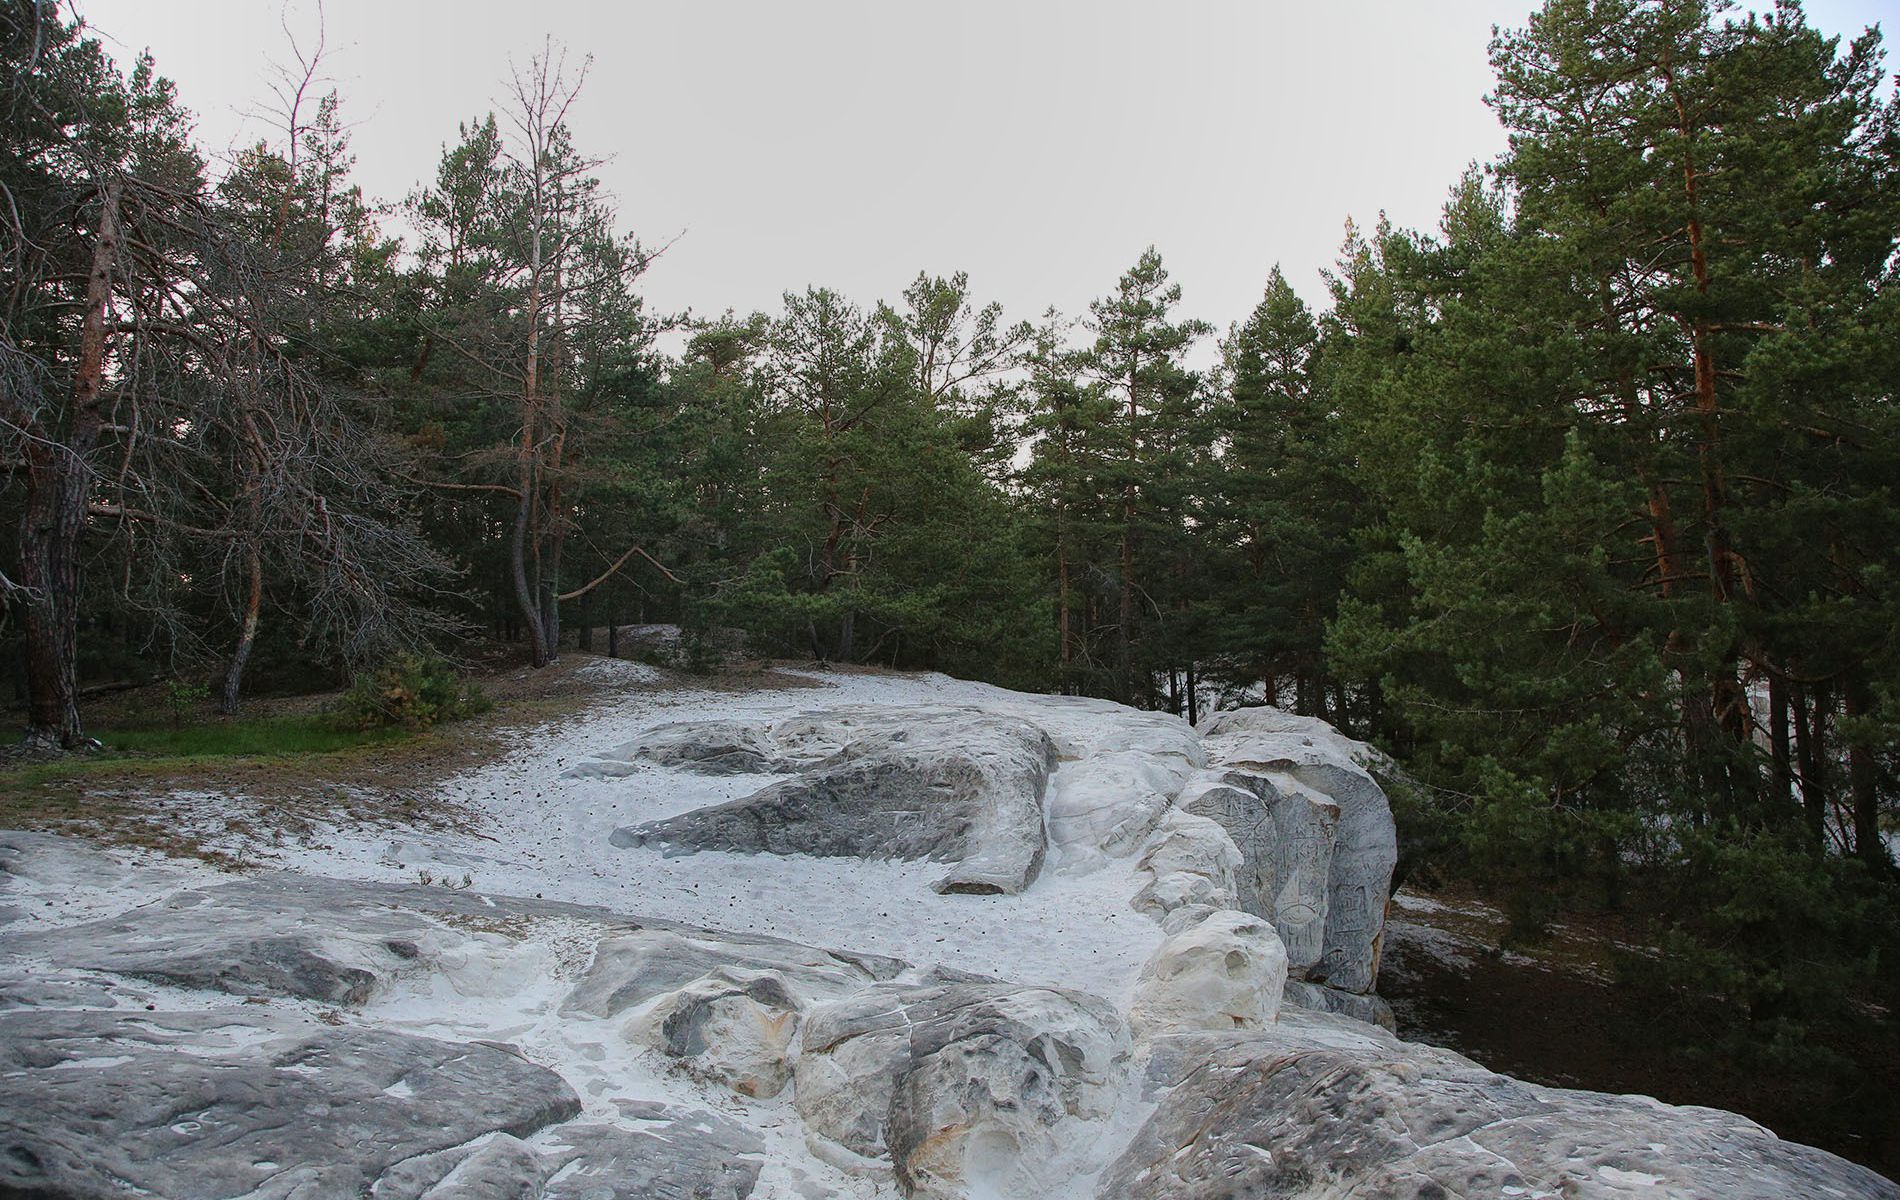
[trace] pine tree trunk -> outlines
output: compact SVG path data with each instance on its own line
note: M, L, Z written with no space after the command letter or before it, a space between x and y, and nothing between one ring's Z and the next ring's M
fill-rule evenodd
M560 653L561 625L559 585L564 545L558 515L553 518L555 525L548 538L550 548L543 564L543 574L540 581L542 630L547 647L547 663L557 661Z
M76 661L80 575L79 552L90 474L89 460L103 430L99 407L105 378L105 321L112 291L112 275L118 257L120 184L113 182L104 189L97 237L94 245L74 383L72 412L63 445L45 437L26 439L27 491L20 529L21 586L27 590L22 622L28 692L28 747L44 750L77 748L85 740L77 706Z
M1773 800L1777 804L1776 823L1780 824L1793 816L1793 773L1791 751L1789 710L1790 702L1787 686L1778 675L1769 674L1770 729L1773 793Z
M531 476L525 465L522 471L523 489L518 505L510 543L510 566L513 589L519 613L531 641L531 664L537 668L547 665L549 659L534 589L528 574L527 547L530 518L530 495L526 487Z
M1119 664L1121 699L1125 702L1133 701L1132 638L1134 587L1134 531L1137 489L1132 476L1140 456L1138 374L1132 368L1128 382L1129 462L1130 477L1123 490L1123 522L1120 552L1121 582L1118 617L1119 633Z
M1877 767L1864 731L1857 729L1847 748L1855 852L1872 868L1883 870L1891 864L1879 827L1878 814ZM1857 675L1849 678L1845 692L1845 717L1855 719L1866 717L1870 706L1869 690L1864 678Z
M1797 689L1794 697L1796 750L1801 796L1808 840L1814 852L1824 854L1826 846L1825 820L1828 802L1824 766L1826 733L1827 689L1823 686L1810 693L1805 689Z
M1071 597L1070 566L1063 540L1059 537L1058 544L1059 603L1059 661L1065 672L1065 689L1067 685L1066 672L1072 661L1071 630Z
M552 647L541 617L539 565L542 531L536 524L537 492L541 482L538 439L541 432L540 372L543 295L543 210L531 214L528 279L526 353L521 400L521 428L517 470L519 495L511 542L511 571L516 600L531 640L531 663L534 668L544 667L552 661ZM536 567L530 578L529 561L531 549ZM536 201L541 201L537 160Z
M259 622L263 584L261 556L253 544L247 551L246 560L247 580L246 603L238 640L224 678L220 701L220 712L227 716L238 712L243 675L254 645Z
M28 451L29 489L20 529L21 585L27 590L22 619L28 699L27 746L37 750L73 749L83 742L83 731L77 708L76 661L77 646L78 544L83 521L86 467L68 458L65 447L34 447Z

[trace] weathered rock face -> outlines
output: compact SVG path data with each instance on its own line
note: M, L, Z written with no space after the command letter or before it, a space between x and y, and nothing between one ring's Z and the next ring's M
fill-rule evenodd
M580 1112L579 1100L560 1076L497 1048L234 1013L113 1013L48 1011L0 1014L0 1194L83 1198L124 1196L128 1184L159 1196L213 1200L255 1194L303 1198L362 1194L405 1159L448 1149L497 1130L521 1137Z
M1065 766L1057 776L1048 796L1049 835L1052 846L1061 852L1069 869L1085 869L1109 858L1123 857L1138 849L1158 820L1168 811L1188 772L1184 762L1175 757L1159 758L1133 752L1113 752Z
M105 972L177 987L251 997L290 997L355 1007L405 978L446 978L463 995L506 995L542 968L516 939L522 923L558 917L598 926L601 940L591 967L566 1001L571 1011L609 1017L726 965L784 971L812 996L896 975L905 964L875 955L820 950L766 937L711 932L664 921L644 921L582 906L529 899L484 896L437 887L370 883L271 873L178 894L117 917L60 929L11 935L7 948L16 954L40 956L76 976L64 984L41 968L13 983L0 967L0 1008L10 995L35 1005L58 999L47 988L84 989L83 972Z
M1636 1200L1649 1196L1720 1197L1741 1200L1900 1200L1900 1188L1833 1155L1785 1142L1743 1118L1709 1109L1671 1107L1646 1098L1541 1088L1497 1075L1447 1052L1411 1046L1339 1018L1290 1013L1273 1031L1261 1035L1189 1036L1157 1049L1148 1073L1150 1088L1166 1090L1155 1113L1102 1180L1103 1200L1203 1200L1209 1196L1314 1200L1470 1196L1562 1196L1585 1200Z
M21 935L16 947L24 953L52 952L66 965L185 988L259 997L289 997L358 1006L392 978L412 970L446 970L453 963L487 963L507 954L508 940L476 929L458 928L408 908L385 907L344 898L344 888L330 881L272 877L183 892L120 917L61 931ZM362 886L369 895L386 890L375 885Z
M1239 907L1272 920L1287 947L1292 976L1350 993L1370 993L1376 981L1385 909L1397 855L1395 828L1384 793L1362 763L1379 764L1376 752L1337 733L1323 723L1265 707L1216 713L1202 731L1212 767L1184 789L1179 802L1184 810L1216 820L1230 834L1243 859L1238 875Z
M564 1125L546 1136L555 1144L543 1158L550 1178L533 1200L617 1200L621 1197L679 1197L694 1200L746 1200L759 1178L764 1145L748 1129L713 1113L650 1103L632 1108L643 1127L632 1131L605 1125Z
M1226 831L1241 860L1235 872L1237 907L1273 921L1285 945L1293 971L1302 977L1324 960L1331 869L1338 816L1337 807L1302 790L1282 790L1265 777L1235 772L1208 772L1217 778L1197 780L1181 793L1182 811L1210 820Z
M789 943L759 940L729 940L702 932L693 935L660 929L640 929L604 940L597 946L590 966L563 1004L564 1011L610 1018L725 969L773 973L804 998L825 998L844 994L872 982L896 976L905 965L895 959L814 949Z
M760 1173L763 1144L748 1129L713 1113L650 1103L626 1105L642 1126L634 1130L602 1124L569 1124L550 1128L532 1146L504 1133L480 1142L406 1160L382 1176L370 1189L369 1200L616 1200L620 1197L689 1197L693 1200L741 1200L750 1195Z
M1217 909L1238 907L1237 872L1244 863L1229 834L1215 821L1175 808L1161 821L1137 865L1152 877L1131 902L1134 908L1159 920L1183 906L1202 906Z
M1112 1005L1080 993L985 982L960 981L921 985L880 985L853 997L814 1008L806 1019L796 1068L795 1105L813 1133L847 1153L834 1158L865 1168L887 1159L906 1195L936 1198L967 1196L1040 1197L1056 1184L1089 1168L1096 1123L1114 1111L1130 1052L1127 1034Z
M1330 1013L1377 1026L1389 1032L1396 1032L1397 1022L1391 1005L1378 995L1345 992L1322 985L1289 979L1284 986L1283 999L1285 1004L1321 1013Z
M790 1079L789 1051L804 1004L781 974L724 967L664 997L629 1025L628 1035L679 1061L698 1078L722 1084L743 1095L756 1098L775 1097Z
M460 1147L404 1160L378 1179L370 1191L370 1200L539 1200L549 1169L547 1162L521 1139L500 1132L475 1147Z
M628 744L615 753L574 768L579 774L616 774L635 769L634 764L641 761L708 774L776 773L799 770L819 764L793 758L777 744L768 729L748 722L679 722L658 726L648 731L638 742Z
M1135 988L1129 1023L1139 1036L1150 1037L1195 1030L1262 1029L1276 1020L1287 970L1286 953L1271 924L1262 918L1233 909L1208 913L1167 938L1144 967Z
M1028 886L1041 867L1045 850L1043 797L1056 752L1046 733L1026 722L969 709L850 710L788 719L765 729L734 730L731 723L663 727L653 747L641 743L617 753L625 760L657 756L678 763L691 751L693 736L703 736L721 764L754 755L774 769L798 769L804 773L741 800L614 832L613 843L624 847L655 845L682 852L704 850L954 862L956 866L935 886L946 893L1013 894Z

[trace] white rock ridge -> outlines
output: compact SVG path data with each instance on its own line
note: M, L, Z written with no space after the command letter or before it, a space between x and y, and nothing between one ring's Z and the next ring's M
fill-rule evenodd
M1239 906L1274 922L1287 946L1293 977L1356 995L1372 992L1376 983L1385 911L1397 854L1396 832L1387 800L1370 770L1383 765L1377 752L1338 733L1322 722L1262 706L1215 713L1201 731L1211 768L1191 784L1182 807L1220 822L1232 835L1243 857Z
M465 832L331 830L305 846L231 845L272 865L239 878L38 835L0 836L0 1194L76 1200L123 1194L202 1200L680 1197L768 1200L1079 1200L1083 1197L1687 1196L1900 1198L1887 1180L1724 1113L1526 1085L1318 1007L1380 1017L1374 985L1393 839L1371 752L1315 723L1261 709L1217 716L1200 735L1177 719L1074 698L1028 696L932 676L811 675L799 690L728 693L658 685L644 674L613 702L446 786L485 826Z

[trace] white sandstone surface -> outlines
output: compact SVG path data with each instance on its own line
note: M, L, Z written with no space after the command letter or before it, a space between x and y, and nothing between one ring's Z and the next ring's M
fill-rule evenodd
M1089 699L1031 696L935 675L802 671L751 690L721 691L652 669L598 659L581 668L610 689L581 715L519 734L509 754L441 783L438 798L474 817L454 831L329 829L292 843L249 832L239 803L204 793L167 798L178 822L227 830L216 847L261 869L248 875L37 835L0 835L0 1059L11 1027L73 1056L11 1071L43 1090L50 1072L110 1093L114 1065L137 1060L148 1091L183 1057L203 1056L261 1079L245 1096L325 1083L386 1112L367 1138L322 1124L286 1136L272 1111L230 1110L297 1151L320 1133L347 1149L390 1139L461 1068L498 1081L492 1114L431 1153L345 1164L373 1181L347 1193L414 1198L501 1194L571 1200L605 1194L1030 1200L1203 1195L1218 1179L1313 1188L1271 1194L1327 1199L1335 1166L1370 1181L1426 1170L1457 1195L1683 1195L1705 1173L1738 1195L1900 1195L1872 1175L1721 1113L1527 1086L1356 1020L1282 1003L1370 1012L1394 841L1371 751L1318 722L1264 709L1214 715L1199 734L1178 719ZM724 806L769 845L788 824L824 822L827 803L874 858L808 838L797 852L742 853L683 845L666 821ZM969 844L955 836L885 855L939 801L961 816L1005 779L1014 815ZM258 1196L333 1194L321 1180L221 1145L220 1170L258 1173ZM945 871L987 871L1018 836L1034 844L1010 862L1016 894L942 893ZM864 786L797 787L841 766L891 770L896 803L864 804ZM1482 1100L1485 1144L1451 1135L1464 1095ZM39 1136L0 1085L0 1134ZM1410 1109L1427 1154L1380 1113ZM396 1060L435 1065L382 1083ZM0 1170L34 1167L15 1145ZM1295 1155L1281 1176L1267 1144ZM1692 1157L1659 1150L1665 1129Z

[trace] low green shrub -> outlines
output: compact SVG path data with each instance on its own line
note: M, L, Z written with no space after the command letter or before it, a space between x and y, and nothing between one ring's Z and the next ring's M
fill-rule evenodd
M465 718L488 710L493 704L479 686L463 678L447 660L433 656L403 653L372 672L357 675L351 687L330 710L330 717L341 727L360 730L397 727L415 731L428 729L437 723Z

